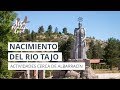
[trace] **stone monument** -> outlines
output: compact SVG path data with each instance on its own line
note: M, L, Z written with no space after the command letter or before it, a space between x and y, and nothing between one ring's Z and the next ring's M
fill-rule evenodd
M81 25L82 19L81 17L77 19L79 20L78 28L75 28L74 33L75 39L74 43L73 56L73 60L74 58L77 62L79 58L80 59L87 59L86 54L86 39L85 41L86 37L85 34L86 36L84 28L82 28L82 23Z
M83 18L81 17L78 18L79 23L78 24L78 28L75 28L74 33L74 39L73 46L73 50L71 50L71 59L68 60L68 62L85 62L85 70L79 70L75 71L71 70L66 72L68 73L65 73L65 77L74 77L76 79L82 78L83 79L93 79L97 78L97 77L92 69L90 64L90 60L87 58L86 51L87 51L86 44L86 34L85 30L82 26L82 23L81 23L83 20ZM60 71L56 74L59 78L60 77L59 75L61 74L59 73L64 71Z
M86 37L86 33L85 30L82 26L82 24L83 18L81 17L78 18L79 23L78 24L78 28L75 28L74 32L74 36L73 49L71 53L71 59L68 60L71 62L85 62L86 68L87 68L88 67L90 67L90 62L88 58L87 60L86 50L87 52L86 45L86 39L85 41ZM80 77L82 78L86 78L84 77L88 78L87 77L86 69L85 70L85 71L82 70L77 73L80 73Z
M86 79L91 79L96 78L95 74L92 69L90 64L90 60L87 58L86 51L87 51L86 44L86 34L85 30L82 26L82 23L81 23L83 20L83 18L81 17L78 18L79 23L78 24L78 28L75 28L74 33L75 40L74 40L72 53L71 54L71 59L69 59L70 62L74 62L72 61L77 62L85 62L85 70L82 70L78 73L80 73L81 78Z

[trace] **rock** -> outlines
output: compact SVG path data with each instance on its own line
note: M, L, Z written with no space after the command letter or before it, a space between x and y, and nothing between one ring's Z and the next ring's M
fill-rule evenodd
M57 71L53 71L53 78L59 78L60 74L59 76L59 71L55 70Z
M64 78L65 76L65 71L60 70L56 70L54 71L53 72L53 78Z
M60 71L59 74L60 76L58 77L63 78L65 77L65 71Z
M80 74L78 72L74 71L68 71L65 75L65 77L75 78L76 79L80 78Z
M91 67L87 67L86 70L87 75L87 79L98 79L98 76L96 75Z

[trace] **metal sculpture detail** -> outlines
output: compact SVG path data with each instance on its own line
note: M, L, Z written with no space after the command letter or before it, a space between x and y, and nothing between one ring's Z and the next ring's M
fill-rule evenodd
M29 21L27 21L27 17L26 15L23 21L20 21L20 18L17 18L16 22L13 24L12 29L13 31L14 29L14 33L21 33L25 31L23 30L28 29L26 27L26 23L29 23Z

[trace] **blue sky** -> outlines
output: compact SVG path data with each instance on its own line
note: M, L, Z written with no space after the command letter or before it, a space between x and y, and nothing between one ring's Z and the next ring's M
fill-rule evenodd
M27 24L27 27L31 30L37 31L39 26L41 26L43 25L46 30L48 26L48 25L52 25L54 31L55 27L58 27L58 30L61 31L65 27L67 27L68 31L68 32L73 33L75 28L79 27L78 26L78 17L83 17L83 27L85 28L86 32L86 36L93 36L97 39L106 40L111 37L113 37L119 39L120 39L120 11L16 11L18 15L18 16L22 21L26 15L28 17L28 21L30 21L31 22Z

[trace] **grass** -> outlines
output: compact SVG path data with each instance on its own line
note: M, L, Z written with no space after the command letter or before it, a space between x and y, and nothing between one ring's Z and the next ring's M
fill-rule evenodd
M104 71L104 69L100 70L99 69L95 69L94 71L96 74L99 73L120 73L120 71L118 70L109 70L105 69Z

